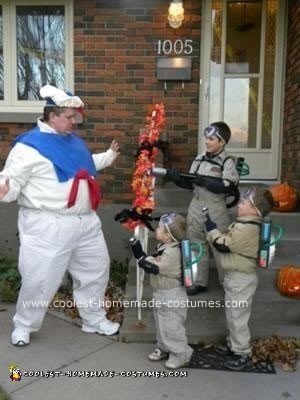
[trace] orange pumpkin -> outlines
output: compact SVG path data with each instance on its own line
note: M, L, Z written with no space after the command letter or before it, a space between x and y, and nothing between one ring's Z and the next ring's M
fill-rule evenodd
M277 286L281 294L291 297L300 298L300 267L291 265L284 265L279 271L277 277Z
M297 203L297 194L296 190L292 186L285 182L285 183L278 184L271 187L270 190L271 192L276 205L273 209L273 211L275 211L286 212L295 210Z

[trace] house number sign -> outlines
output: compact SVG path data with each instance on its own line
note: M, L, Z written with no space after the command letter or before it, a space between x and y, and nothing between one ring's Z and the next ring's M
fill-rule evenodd
M169 55L172 53L178 55L191 55L193 51L193 43L192 39L184 39L186 40L178 39L173 42L171 40L167 39L168 40L158 40L157 45L157 54L160 55Z

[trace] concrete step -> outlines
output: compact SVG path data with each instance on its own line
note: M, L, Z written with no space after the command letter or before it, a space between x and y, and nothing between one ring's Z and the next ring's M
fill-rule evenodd
M225 317L216 321L192 321L188 319L186 323L186 331L189 344L196 344L202 342L210 343L223 340L227 331ZM138 321L136 316L126 317L121 329L119 337L120 341L129 342L154 343L156 335L154 319L151 316L143 314L143 317L142 321ZM271 324L267 321L257 321L252 317L249 324L251 332L252 339L267 337L275 334L284 337L293 337L298 338L300 337L299 328L299 324L295 324L277 323Z
M174 207L181 207L188 204L191 200L193 195L192 191L181 188L177 186L172 182L168 182L164 184L160 178L156 179L155 192L155 201L158 207L170 207L170 205ZM241 182L239 186L240 192L250 187L255 186L264 186L266 187L269 186L261 183L257 183Z
M273 261L267 269L261 268L257 268L257 271L260 283L263 285L274 286L278 272L282 266L287 265L299 265L300 257L290 254L283 256L278 256L277 249ZM216 267L213 259L210 259L209 284L209 288L218 284L218 277ZM128 281L129 286L133 285L134 287L136 284L136 266L135 259L132 259L129 266ZM149 281L149 275L145 274L146 285Z
M279 268L286 264L299 265L300 255L300 212L288 213L271 212L271 217L273 222L282 226L284 230L284 235L281 240L276 246L275 257L268 269L256 269L259 276L259 284L253 304L253 310L250 325L253 338L263 337L275 334L283 336L292 335L300 338L300 313L299 300L281 296L276 287L276 279ZM186 324L187 335L190 343L196 343L200 341L205 341L209 342L223 338L226 333L226 324L223 303L223 291L218 282L217 273L213 258L210 262L209 291L197 296L189 297L190 302L199 301L201 303L194 303L195 307L189 306ZM137 307L125 308L125 317L120 333L121 340L143 342L153 342L155 338L155 327L153 317L153 310L148 302L152 299L152 289L149 284L149 277L146 273L143 294L142 321L137 321ZM188 206L192 197L192 193L169 184L162 188L158 188L155 193L157 206L154 215L160 215L167 212L174 211L186 215ZM136 300L136 269L135 260L132 260L128 277L128 285L126 293L126 301ZM153 233L149 233L149 254L153 251L156 241ZM230 210L232 220L236 215L236 209ZM218 307L210 307L209 304L214 305L216 301L222 305Z
M253 337L254 338L266 336L274 334L285 335L293 331L296 337L300 337L300 331L299 327L300 315L299 300L282 296L272 287L262 287L260 284L253 302L252 311L253 309L250 325ZM225 336L226 328L223 297L223 290L219 287L198 295L189 297L188 310L188 314L186 324L186 331L190 343L196 343L200 341L209 341L218 340ZM153 342L155 339L155 328L153 316L152 287L145 286L141 311L142 315L142 321L137 321L137 308L136 303L132 303L134 306L125 308L125 318L120 333L121 340L147 342ZM127 293L126 300L130 301L135 299L135 288L129 287Z
M166 212L174 211L186 215L189 205L193 195L191 191L179 188L172 183L168 183L163 187L156 187L155 192L155 202L156 206L155 213L159 215ZM285 212L287 213L273 212L269 214L273 222L279 224L284 229L285 235L299 237L300 225L300 210L293 212ZM228 210L234 220L236 216L236 207ZM240 185L242 190L250 185L244 184Z
M290 236L284 235L282 238L276 245L275 259L274 260L277 258L283 259L287 258L289 259L293 258L296 262L297 259L299 264L300 256L300 238L299 233L297 237L289 235Z

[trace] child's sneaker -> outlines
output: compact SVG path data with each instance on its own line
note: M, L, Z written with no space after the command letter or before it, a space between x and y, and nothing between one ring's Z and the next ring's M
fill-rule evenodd
M170 354L169 358L168 359L165 363L166 368L171 369L176 369L188 366L191 359L191 354L187 354L181 355Z
M233 356L224 362L224 366L228 369L235 371L240 371L242 370L252 362L252 360L250 356L248 355L235 355Z
M221 345L216 345L215 344L214 349L217 354L226 356L229 355L234 355L234 354L231 349L228 345L229 344L219 344Z
M164 351L159 348L156 348L153 352L148 355L148 359L152 361L160 361L168 358L169 354L169 353Z

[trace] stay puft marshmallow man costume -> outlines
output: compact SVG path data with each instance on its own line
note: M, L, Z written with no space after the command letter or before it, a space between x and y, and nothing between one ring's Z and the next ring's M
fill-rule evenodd
M18 346L28 344L30 340L30 333L40 329L49 304L60 285L67 269L73 278L74 298L83 322L82 331L110 335L118 332L119 324L107 321L103 303L105 290L108 282L110 259L101 227L101 222L95 211L99 202L100 196L98 185L94 177L96 172L112 164L119 153L111 148L103 153L92 155L80 137L73 132L67 133L58 132L45 121L39 119L35 128L16 138L1 175L3 181L9 179L9 190L0 201L6 202L17 201L20 207L18 221L18 226L20 237L19 268L22 279L22 284L13 321L15 329L12 334L12 343ZM79 97L70 95L50 85L45 85L40 91L41 97L47 99L46 107L65 107L59 111L63 113L70 109L83 107L83 103Z

